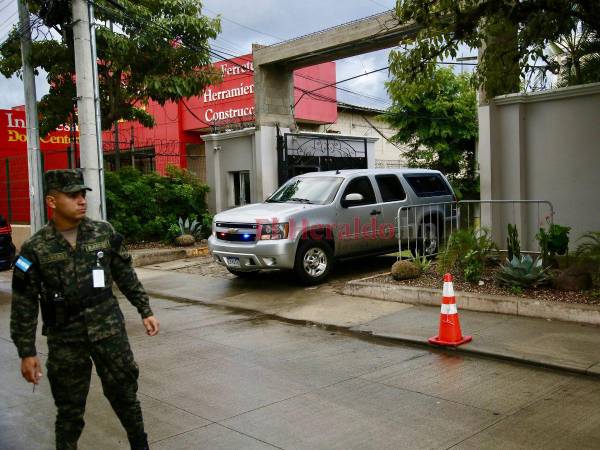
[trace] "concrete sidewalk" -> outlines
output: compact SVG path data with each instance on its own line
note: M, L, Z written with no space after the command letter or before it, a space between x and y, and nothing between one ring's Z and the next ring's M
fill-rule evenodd
M236 310L257 312L283 320L327 326L362 336L372 336L376 338L429 346L427 339L437 333L439 322L439 307L418 306L339 294L332 288L327 286L305 288L289 285L287 279L279 279L272 276L261 277L251 280L213 278L177 272L139 268L138 273L150 295L186 302L198 303ZM460 298L458 303L463 334L473 335L473 342L448 351L464 352L511 360L592 375L600 375L600 327L596 326L558 321L470 311L460 311Z

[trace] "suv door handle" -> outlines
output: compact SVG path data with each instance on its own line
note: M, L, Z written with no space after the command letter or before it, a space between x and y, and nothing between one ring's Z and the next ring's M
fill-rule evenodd
M379 211L374 209L370 212L370 215L377 215L381 214L381 213L380 209Z

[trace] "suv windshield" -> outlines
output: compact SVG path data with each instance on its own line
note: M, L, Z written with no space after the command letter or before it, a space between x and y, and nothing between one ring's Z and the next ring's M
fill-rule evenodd
M265 201L268 202L294 202L316 204L326 204L332 202L343 180L341 177L328 177L320 176L318 177L302 177L291 179L282 186Z

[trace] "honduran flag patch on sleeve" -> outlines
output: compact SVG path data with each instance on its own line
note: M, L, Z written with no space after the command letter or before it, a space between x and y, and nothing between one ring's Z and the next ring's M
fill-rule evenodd
M15 263L15 267L19 269L24 272L27 272L32 264L28 259L22 256L19 256L19 257Z

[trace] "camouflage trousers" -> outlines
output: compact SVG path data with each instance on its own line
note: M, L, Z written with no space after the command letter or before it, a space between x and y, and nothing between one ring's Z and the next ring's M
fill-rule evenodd
M79 342L58 342L54 339L48 341L49 353L47 363L47 372L57 411L55 427L57 449L73 448L80 436L84 426L84 413L90 384L92 360L102 384L103 392L126 431L132 448L143 447L146 440L141 409L137 396L139 370L134 360L127 336L124 332L96 342L83 341Z

